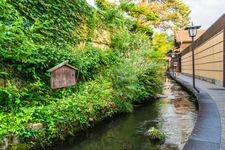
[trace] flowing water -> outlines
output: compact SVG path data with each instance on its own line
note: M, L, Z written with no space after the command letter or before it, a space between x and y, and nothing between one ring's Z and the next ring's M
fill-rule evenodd
M197 112L196 104L194 103L192 98L175 83L172 80L166 79L164 90L164 97L157 100L153 100L149 103L143 106L135 108L134 112L126 115L122 115L101 123L95 127L75 137L68 138L63 144L58 145L55 149L64 150L161 150L159 149L168 150L177 150L181 149L187 140L194 126L196 120ZM144 134L148 129L153 126L165 132L166 136L166 142L162 145L157 145L151 142Z

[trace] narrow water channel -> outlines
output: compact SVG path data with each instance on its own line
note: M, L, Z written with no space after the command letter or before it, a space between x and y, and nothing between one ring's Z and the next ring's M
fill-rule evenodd
M136 108L134 112L129 114L116 117L109 121L106 121L87 131L83 133L76 137L70 138L64 143L59 145L54 149L65 150L161 150L159 149L168 150L179 150L183 147L194 126L196 120L197 112L196 106L193 101L191 97L184 91L177 84L170 80L166 78L164 89L164 97L157 100L152 100L152 102ZM151 143L148 138L143 135L152 126L160 129L165 132L166 136L166 142L162 145L156 145Z

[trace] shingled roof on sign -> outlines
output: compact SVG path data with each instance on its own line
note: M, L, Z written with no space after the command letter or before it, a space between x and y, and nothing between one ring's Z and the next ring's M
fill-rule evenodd
M72 66L68 64L68 60L65 61L59 64L48 70L46 71L48 72L52 72L65 65L75 70L79 70L73 66Z

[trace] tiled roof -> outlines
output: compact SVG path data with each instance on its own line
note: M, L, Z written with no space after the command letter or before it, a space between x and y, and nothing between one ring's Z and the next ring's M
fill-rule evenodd
M180 43L187 42L191 42L192 38L191 40L191 37L189 37L188 30L180 30L178 31L174 31L174 34L176 42ZM205 31L206 30L200 29L197 31L197 34L195 38L196 39L200 37Z

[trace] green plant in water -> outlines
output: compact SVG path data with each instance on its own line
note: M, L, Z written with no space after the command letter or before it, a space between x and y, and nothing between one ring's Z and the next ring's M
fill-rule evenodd
M166 137L164 132L159 130L159 129L154 128L156 127L150 127L152 128L148 128L150 129L148 130L146 135L148 136L151 141L162 144L165 142L165 137Z

